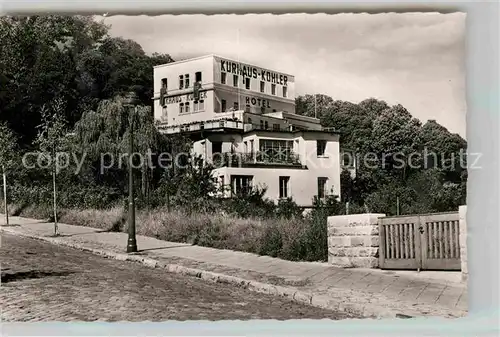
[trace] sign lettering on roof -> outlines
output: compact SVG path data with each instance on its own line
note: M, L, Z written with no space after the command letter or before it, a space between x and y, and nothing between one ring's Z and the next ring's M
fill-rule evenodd
M220 60L220 71L230 73L237 75L249 78L259 79L259 80L275 84L286 86L288 82L288 76L286 75L260 68L236 62L225 60Z

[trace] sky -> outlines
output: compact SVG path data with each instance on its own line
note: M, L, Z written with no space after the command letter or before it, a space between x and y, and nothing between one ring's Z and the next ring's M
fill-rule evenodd
M334 99L358 102L371 97L384 100L390 105L401 104L424 123L430 119L435 119L451 132L458 133L465 138L465 115L466 111L465 90L465 13L395 13L361 14L292 14L280 15L264 14L236 15L122 16L107 16L104 22L111 26L110 35L131 39L139 43L147 53L167 53L177 60L210 54L214 54L294 75L297 95L320 93L328 95Z

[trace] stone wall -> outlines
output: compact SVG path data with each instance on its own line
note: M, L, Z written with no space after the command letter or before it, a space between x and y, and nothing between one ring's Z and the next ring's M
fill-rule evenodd
M334 266L350 267L378 268L379 264L378 251L379 243L378 218L386 215L384 214L354 214L352 215L334 216L328 217L328 262Z
M467 206L459 206L459 236L460 248L461 262L462 280L468 280L467 255L467 225L466 216Z

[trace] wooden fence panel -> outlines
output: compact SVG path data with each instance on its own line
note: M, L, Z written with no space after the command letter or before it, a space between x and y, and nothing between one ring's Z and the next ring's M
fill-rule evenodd
M380 237L379 244L379 263L381 268L386 269L417 269L419 261L417 260L420 241L418 236L416 236L419 217L399 217L389 218L387 217L379 219L379 233Z
M455 213L445 213L409 216L385 217L379 219L379 264L381 269L415 269L438 270L460 270L459 222L459 214Z

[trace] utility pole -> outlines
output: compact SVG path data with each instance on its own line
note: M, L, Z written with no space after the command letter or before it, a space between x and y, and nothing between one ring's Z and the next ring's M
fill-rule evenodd
M134 185L133 169L132 156L134 149L134 118L136 114L137 106L137 95L133 92L129 92L127 96L126 95L125 105L129 112L129 173L128 171L129 179L129 195L128 228L128 232L127 253L132 253L137 252L135 217Z
M5 219L7 227L8 225L9 227L9 220L8 207L7 188L6 171L5 166L2 166L3 184L4 203Z
M317 103L316 94L314 94L314 104L315 118L317 118Z

